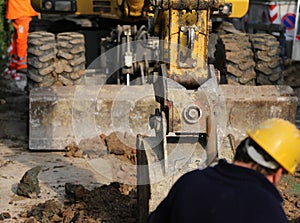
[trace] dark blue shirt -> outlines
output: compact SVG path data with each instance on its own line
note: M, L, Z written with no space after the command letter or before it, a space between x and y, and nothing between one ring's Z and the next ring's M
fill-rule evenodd
M197 170L184 174L173 186L168 195L160 204L155 211L148 216L147 223L190 223L194 222L213 223L286 223L287 221L282 205L283 200L276 187L261 174L251 169L246 168L230 164L222 159L216 166L207 168L203 170Z

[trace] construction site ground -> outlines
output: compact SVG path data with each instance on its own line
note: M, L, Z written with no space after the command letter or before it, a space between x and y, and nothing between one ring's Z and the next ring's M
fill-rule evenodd
M28 114L28 97L24 90L24 81L17 82L0 79L0 198L0 222L24 222L28 223L41 222L102 222L111 223L115 222L132 223L136 222L137 210L136 187L122 184L123 183L112 182L100 174L91 167L84 152L77 147L68 146L68 151L29 151L28 146L27 118ZM300 222L300 171L294 177L286 176L278 187L284 198L284 207L290 222ZM21 179L29 169L40 166L38 177L40 193L29 196L21 196L17 194L17 189ZM135 163L134 156L134 148L123 148L121 152L112 146L109 150L112 157ZM105 135L94 142L105 145ZM117 140L112 139L113 144L120 146ZM118 170L123 171L126 176L127 169Z

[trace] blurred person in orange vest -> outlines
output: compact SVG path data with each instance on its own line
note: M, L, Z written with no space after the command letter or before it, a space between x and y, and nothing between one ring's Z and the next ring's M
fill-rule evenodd
M29 26L33 16L37 16L39 14L32 8L30 0L7 0L6 5L6 19L11 20L14 28L14 34L11 46L9 47L9 51L11 58L9 66L4 72L4 77L15 80L21 80L22 76L27 74L27 56L28 40Z

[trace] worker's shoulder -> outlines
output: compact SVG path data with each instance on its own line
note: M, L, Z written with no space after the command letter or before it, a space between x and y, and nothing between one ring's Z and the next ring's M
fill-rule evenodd
M205 176L204 173L207 169L207 168L211 168L209 167L208 167L204 169L203 170L199 169L192 170L188 172L183 175L177 180L177 184L188 184L192 183L194 184L198 181L203 181Z
M208 166L204 168L198 168L190 171L186 173L178 179L181 181L188 181L203 178L208 176L206 175L214 174L215 170L215 167L218 166L223 165L227 165L228 163L226 161L220 160L216 165Z

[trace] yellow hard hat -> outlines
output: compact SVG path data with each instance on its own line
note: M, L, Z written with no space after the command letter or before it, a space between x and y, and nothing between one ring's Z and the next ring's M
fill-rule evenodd
M294 174L297 166L300 160L300 132L295 125L285 120L276 118L272 118L265 121L255 127L254 129L247 131L248 136L253 140L263 149L289 173Z

